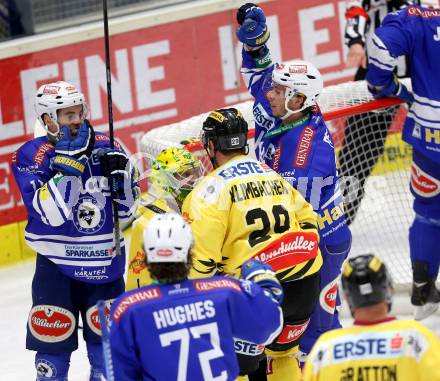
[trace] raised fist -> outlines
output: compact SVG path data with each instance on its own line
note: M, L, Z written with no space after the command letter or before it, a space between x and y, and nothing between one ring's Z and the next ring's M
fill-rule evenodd
M246 21L244 20L250 19L260 23L264 23L266 22L266 18L262 9L255 4L251 3L247 3L243 5L238 9L236 16L238 24L241 25Z
M266 18L262 9L254 4L248 3L240 7L237 13L237 20L240 25L237 31L237 37L242 43L252 48L258 48L264 46L268 40L270 36L266 23Z

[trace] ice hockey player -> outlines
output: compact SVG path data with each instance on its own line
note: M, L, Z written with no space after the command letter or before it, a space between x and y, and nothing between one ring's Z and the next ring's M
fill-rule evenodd
M223 277L213 277L196 280L187 280L192 258L193 237L190 226L177 213L155 214L143 235L148 268L156 284L130 291L118 298L112 306L111 315L112 322L110 338L116 380L189 380L194 381L235 380L238 374L238 368L233 339L238 338L255 350L256 344L270 342L282 330L282 314L279 305L283 295L282 287L268 264L252 259L244 263L241 275L244 281Z
M300 340L317 302L319 293L319 271L323 262L318 246L317 221L311 205L283 178L264 164L247 156L247 123L239 111L233 108L212 111L203 123L201 141L215 169L202 180L185 199L182 209L183 215L191 224L195 241L192 277L206 277L217 273L238 277L243 263L250 258L259 259L272 266L283 286L285 297L282 305L284 317L284 328L279 337L267 347L267 354L272 359L270 363L273 373L268 378L280 381L285 379L294 380L300 379L300 372L295 355ZM251 373L259 367L260 353L239 351L240 370L242 375Z
M151 188L147 197L152 195L153 201L141 202L137 212L139 216L133 224L129 254L126 290L130 290L151 284L152 280L146 265L146 257L143 247L143 233L148 224L153 216L170 211L177 207L179 214L183 202L185 198L193 188L193 184L201 177L201 167L199 162L190 152L185 149L177 147L171 147L163 150L155 159L152 163L150 177L149 177Z
M318 225L320 237L320 248L324 262L321 274L319 303L312 317L301 345L302 358L307 354L318 337L327 330L340 327L337 309L340 303L337 288L337 280L340 275L341 267L351 247L351 234L345 220L343 199L340 190L333 142L316 102L317 97L323 89L323 82L321 74L311 63L299 60L293 61L289 64L273 64L266 43L269 37L269 33L262 8L249 3L240 7L237 14L238 28L237 35L243 46L242 52L243 60L241 71L249 91L255 99L253 110L255 121L255 144L257 158L267 164L299 190L318 215Z
M411 174L411 191L415 198L413 206L416 215L409 232L410 253L413 273L413 285L411 301L416 307L414 317L418 320L426 318L438 309L440 302L440 294L435 285L439 269L440 256L437 254L440 240L440 89L432 84L440 81L440 9L432 9L417 7L410 7L388 15L372 37L367 78L369 89L376 98L387 96L398 97L411 104L403 129L402 139L413 146L413 156ZM411 75L413 94L394 76L393 71L400 57L406 54L412 63Z
M46 136L33 139L21 146L13 157L12 169L28 213L28 221L25 231L25 239L29 246L37 252L35 273L32 284L32 307L28 317L26 348L37 352L35 359L38 380L67 380L71 354L78 346L78 319L80 313L83 323L83 332L91 368L90 380L100 380L103 373L101 339L95 304L100 298L110 302L124 291L125 246L121 238L121 255L116 255L112 211L111 193L117 204L121 224L130 218L135 208L137 195L136 174L118 143L110 150L110 140L106 135L95 132L86 118L87 108L84 96L74 85L60 81L43 85L38 89L35 100L35 107L38 119L47 132ZM109 182L116 178L117 189L110 192Z
M347 190L353 190L345 195L345 209L347 220L349 224L355 219L359 207L364 196L364 191L365 182L370 175L379 158L384 151L387 132L393 121L399 106L383 109L351 116L346 119L346 125L344 131L344 141L338 157L340 177L355 178L357 186L352 188L347 186ZM347 21L345 29L345 42L348 48L347 67L358 67L354 78L355 81L365 80L367 69L366 43L387 14L402 9L407 6L420 4L420 0L345 0L346 8L345 17ZM397 64L395 72L399 78L408 77L410 66L408 60L402 59Z
M413 381L417 380L436 381L440 380L440 342L438 337L419 322L412 320L399 320L389 315L392 301L392 281L385 265L377 256L367 254L346 260L343 268L342 279L343 290L354 319L354 326L335 330L323 334L316 343L308 357L303 374L303 381L333 380L356 381L362 380L377 381Z

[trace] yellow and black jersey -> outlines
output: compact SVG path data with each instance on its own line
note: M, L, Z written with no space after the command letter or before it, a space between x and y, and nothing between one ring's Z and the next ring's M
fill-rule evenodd
M157 200L149 204L140 206L137 212L140 215L133 224L129 254L127 277L126 290L130 290L151 284L152 280L146 265L146 257L143 248L143 233L148 223L155 214L160 213L171 211L165 201Z
M348 328L333 330L321 335L307 358L303 373L303 381L339 380L402 381L440 381L440 340L436 335L420 323L412 320L404 320L400 321L394 320L372 325L358 325Z
M254 257L271 265L281 281L291 281L303 278L317 272L322 264L322 259L318 246L317 217L310 204L305 201L301 194L280 176L264 164L246 156L237 156L208 175L197 185L185 200L182 209L183 216L191 223L195 241L193 253L193 267L190 274L193 277L205 277L218 273L239 276L239 267L248 259Z

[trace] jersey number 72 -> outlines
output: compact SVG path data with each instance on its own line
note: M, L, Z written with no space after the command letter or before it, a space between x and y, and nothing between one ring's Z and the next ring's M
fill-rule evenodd
M170 346L173 341L180 341L180 347L178 367L177 381L183 381L187 380L187 374L189 351L192 336L193 339L200 339L202 335L209 335L210 342L213 348L198 353L199 364L203 375L203 380L222 381L226 381L228 377L226 370L222 371L219 376L213 376L209 361L215 359L225 356L219 345L220 341L217 323L212 323L195 326L188 328L184 328L161 334L159 336L162 347Z

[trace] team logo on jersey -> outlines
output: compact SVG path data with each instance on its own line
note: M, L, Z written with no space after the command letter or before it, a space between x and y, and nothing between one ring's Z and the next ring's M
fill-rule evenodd
M75 328L76 320L73 314L66 309L58 306L48 305L37 305L31 309L28 320L28 326L33 336L39 340L44 342L51 343L59 342L64 340L71 336Z
M334 279L333 281L328 284L321 290L319 299L320 301L321 308L328 313L333 315L336 307L337 295L337 279Z
M413 162L411 172L411 187L414 192L420 196L424 197L429 198L436 196L440 193L440 180L435 178L424 171Z
M44 378L49 378L56 377L57 373L57 371L55 365L51 362L47 360L43 359L39 359L36 363L35 365L37 372L38 375Z
M80 199L74 209L73 218L74 224L78 231L85 234L92 234L100 230L104 224L105 220L105 212L104 208L100 205L96 199L92 197L85 197Z
M88 309L86 313L86 320L87 324L92 331L96 334L100 336L102 335L101 330L101 325L99 315L99 313L96 305L94 305ZM105 300L105 312L107 323L108 324L109 323L110 311L111 305L114 300L115 299Z
M134 258L130 261L129 266L128 266L130 270L132 270L134 274L139 274L142 270L146 268L146 258L145 253L141 251L137 251L137 252Z

